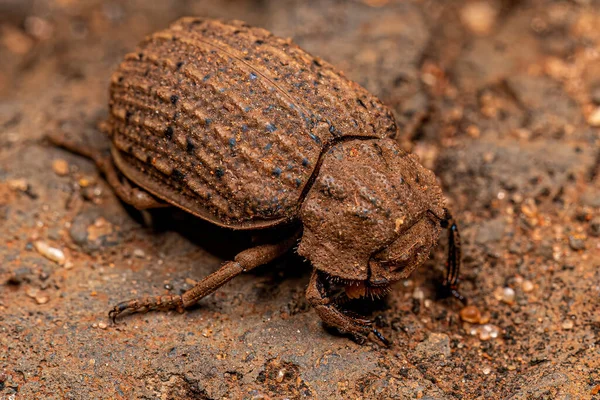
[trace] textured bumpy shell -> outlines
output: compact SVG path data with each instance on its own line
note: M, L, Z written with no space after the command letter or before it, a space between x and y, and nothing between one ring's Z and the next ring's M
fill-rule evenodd
M148 37L134 53L128 54L112 78L108 132L113 143L112 152L117 167L133 182L164 200L213 223L238 229L247 229L271 226L297 217L302 200L308 189L322 153L335 142L350 138L375 138L394 137L396 125L390 112L380 101L325 62L308 54L289 41L274 36L265 30L250 27L239 21L230 22L185 18L174 23L170 28Z
M305 230L297 253L309 259L314 267L340 278L356 280L384 278L392 281L397 280L381 271L369 270L370 261L381 262L396 266L406 264L404 258L409 257L416 261L408 264L411 270L417 267L437 241L440 231L439 217L443 217L444 198L434 174L419 164L417 156L404 152L392 139L350 140L335 145L326 153L318 175L303 204L300 215ZM401 276L406 276L408 271L402 271ZM424 226L422 220L428 221Z

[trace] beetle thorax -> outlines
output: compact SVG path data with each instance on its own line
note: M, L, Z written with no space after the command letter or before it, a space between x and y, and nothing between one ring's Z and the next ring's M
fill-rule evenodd
M375 140L355 140L343 142L332 147L324 156L320 170L301 208L300 216L305 230L297 253L306 258L318 269L334 277L348 281L367 281L375 286L390 281L401 279L425 260L430 250L435 244L440 233L439 221L434 217L443 215L443 196L433 173L420 165L416 156L405 152L391 139Z

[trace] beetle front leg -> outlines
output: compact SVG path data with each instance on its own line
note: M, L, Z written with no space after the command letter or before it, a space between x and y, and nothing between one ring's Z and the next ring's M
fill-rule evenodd
M306 294L307 299L324 323L328 325L336 328L342 332L350 334L361 342L367 339L375 339L387 347L391 343L378 331L373 327L372 321L347 315L337 307L330 297L327 296L321 272L314 270L312 274Z
M174 309L180 312L196 303L201 299L209 295L238 275L272 261L281 256L294 246L300 235L300 231L292 236L278 243L261 245L245 250L237 254L233 261L227 262L216 271L206 277L190 289L181 295L168 295L142 298L125 301L118 304L110 310L109 317L115 322L117 317L122 315L153 310L169 310Z

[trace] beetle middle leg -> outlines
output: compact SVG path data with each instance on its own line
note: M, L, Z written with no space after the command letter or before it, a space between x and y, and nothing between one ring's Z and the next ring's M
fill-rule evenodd
M350 334L360 341L363 341L368 338L374 338L385 346L389 346L389 341L376 329L372 326L372 322L368 319L358 318L345 313L337 307L332 298L327 295L322 272L315 270L312 274L306 294L307 299L324 323L338 329L342 332Z
M180 312L196 303L201 299L211 294L238 275L270 262L283 255L295 245L300 235L300 231L290 237L276 244L266 244L247 249L237 254L233 261L226 262L216 271L204 278L193 287L181 295L169 295L149 297L130 300L119 303L110 310L109 317L115 322L120 315L159 309L166 310L174 309Z
M93 148L82 143L78 143L69 139L65 135L59 134L52 134L47 137L52 143L69 151L90 159L95 162L98 168L104 175L108 184L112 187L116 195L122 200L139 210L168 207L168 204L160 201L147 192L140 188L133 187L127 179L121 176L116 167L110 155L98 149Z

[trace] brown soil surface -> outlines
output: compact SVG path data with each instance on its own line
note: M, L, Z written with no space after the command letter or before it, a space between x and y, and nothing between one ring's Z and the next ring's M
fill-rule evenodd
M600 399L600 29L600 0L550 1L378 0L348 1L256 0L196 1L0 0L0 398L281 399L285 398L354 399ZM437 173L463 232L463 292L480 313L463 311L462 316L475 323L460 321L460 303L436 299L435 283L443 276L444 240L428 262L408 280L397 284L388 298L365 309L394 343L390 349L358 344L326 331L303 297L311 269L295 254L238 278L186 313L152 313L130 316L114 327L106 317L110 305L133 296L184 291L249 242L247 235L216 228L179 212L140 213L121 204L89 161L48 145L44 135L57 130L85 140L103 142L96 125L107 115L108 78L122 56L148 34L185 15L242 19L293 39L310 52L335 64L393 108L403 133L402 143Z

